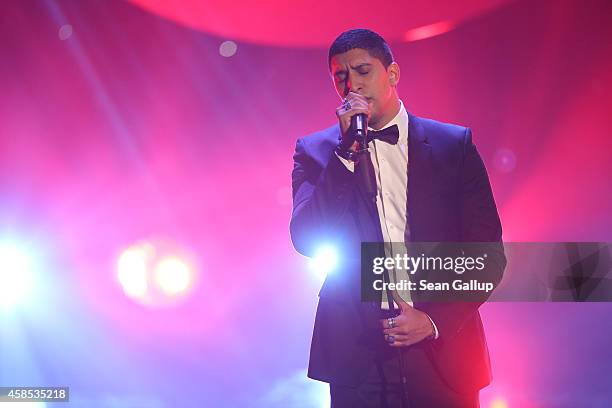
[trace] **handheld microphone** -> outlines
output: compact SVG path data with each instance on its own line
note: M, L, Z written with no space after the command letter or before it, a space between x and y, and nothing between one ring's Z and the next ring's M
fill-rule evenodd
M367 114L362 113L351 116L351 126L355 139L360 145L360 150L364 151L363 156L359 161L357 165L361 180L365 191L369 197L375 199L376 195L376 188L370 156L368 151L367 128Z
M355 139L361 143L362 139L367 142L365 138L367 134L367 115L363 113L359 113L351 117L351 126L355 134ZM363 145L362 149L363 148L367 148L367 145Z

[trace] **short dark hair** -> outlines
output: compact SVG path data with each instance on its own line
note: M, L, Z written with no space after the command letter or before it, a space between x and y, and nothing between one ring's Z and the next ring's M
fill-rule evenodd
M379 34L367 29L359 28L361 29L351 29L340 34L329 47L328 64L331 70L331 60L333 56L344 53L350 50L357 48L367 50L371 56L379 59L386 69L394 60L390 49L386 41Z

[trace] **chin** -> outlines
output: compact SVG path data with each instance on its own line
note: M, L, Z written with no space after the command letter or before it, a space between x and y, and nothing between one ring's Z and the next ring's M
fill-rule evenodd
M377 116L371 115L369 122L369 126L378 125L380 118Z

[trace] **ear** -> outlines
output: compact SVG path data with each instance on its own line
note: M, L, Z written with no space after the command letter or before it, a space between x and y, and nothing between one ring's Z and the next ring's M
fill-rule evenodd
M387 69L387 72L389 77L389 81L391 86L396 87L399 82L400 76L400 69L399 65L395 62L392 62Z

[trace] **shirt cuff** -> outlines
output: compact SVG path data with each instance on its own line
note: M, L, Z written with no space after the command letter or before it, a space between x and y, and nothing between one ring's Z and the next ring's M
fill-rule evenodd
M433 339L438 339L439 337L439 333L438 329L436 325L429 315L427 315L427 316L431 322L433 326L434 330L434 335Z
M334 153L338 158L345 166L349 171L354 172L355 170L355 163L344 158L340 156L335 152Z

